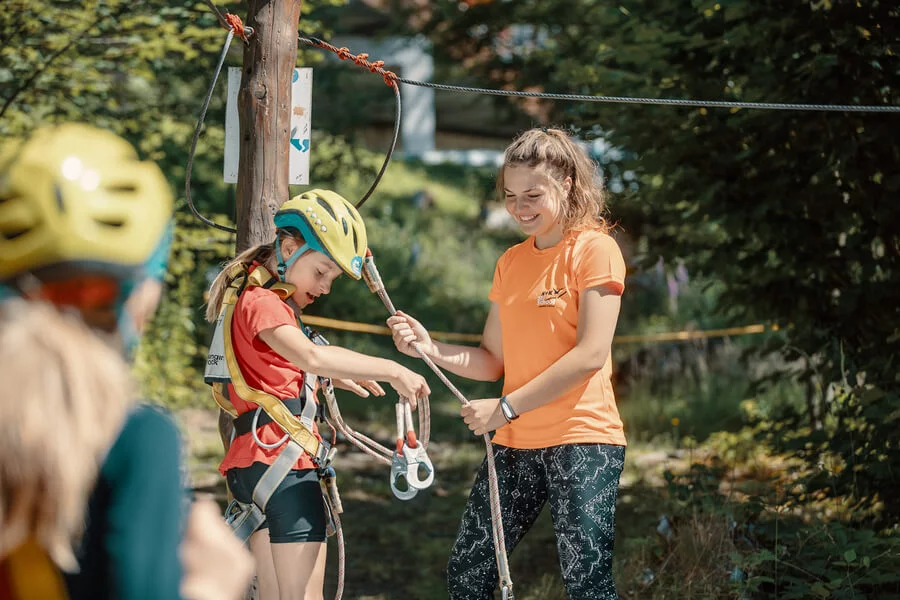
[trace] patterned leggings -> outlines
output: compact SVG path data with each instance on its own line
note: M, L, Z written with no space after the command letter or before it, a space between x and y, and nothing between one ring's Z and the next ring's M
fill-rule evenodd
M568 596L572 600L616 600L617 596L612 574L616 500L620 475L624 466L625 447L597 444L571 444L539 449L517 449L494 445L500 493L500 501L507 551L511 552L533 524L548 499L555 531L561 568ZM448 565L448 589L451 600L491 600L498 583L498 574L491 531L487 468L484 461L473 485Z

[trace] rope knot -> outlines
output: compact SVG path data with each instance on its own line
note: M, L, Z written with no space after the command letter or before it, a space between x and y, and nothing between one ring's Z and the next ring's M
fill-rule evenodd
M342 60L346 60L353 56L350 51L348 47L342 47L335 51L336 55Z
M391 71L387 70L383 70L383 78L386 85L393 87L396 83L398 76Z
M230 13L226 13L225 20L228 24L231 30L246 43L248 42L248 38L253 32L253 28L244 25L240 17L237 15Z

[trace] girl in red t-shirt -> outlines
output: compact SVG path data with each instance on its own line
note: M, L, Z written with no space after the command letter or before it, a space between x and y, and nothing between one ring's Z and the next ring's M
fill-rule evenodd
M286 202L275 215L276 241L244 251L222 270L211 286L207 318L214 322L219 314L232 267L241 262L251 271L266 269L273 283L279 280L296 288L286 302L266 285L244 289L237 300L232 320L232 348L247 385L283 400L301 397L306 372L332 378L336 387L351 390L361 396L385 395L377 380L389 383L400 395L410 399L412 404L431 393L424 378L393 361L369 356L335 346L318 346L308 339L297 323L299 313L319 296L330 292L332 282L343 272L359 280L367 243L365 226L354 206L335 192L313 189ZM326 554L326 517L317 474L310 456L304 454L272 495L265 509L266 522L250 539L250 547L256 559L260 600L322 597ZM251 432L234 438L220 467L236 499L247 504L260 477L279 454L281 447L267 448L285 435L278 423L269 422L256 429L259 445ZM241 399L230 384L229 397L239 415L255 410L258 405Z

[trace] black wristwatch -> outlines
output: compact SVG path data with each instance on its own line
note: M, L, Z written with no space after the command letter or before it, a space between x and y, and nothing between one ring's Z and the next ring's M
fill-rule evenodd
M504 396L500 397L499 402L502 413L507 422L510 423L514 420L520 417L519 416L509 403L505 394Z

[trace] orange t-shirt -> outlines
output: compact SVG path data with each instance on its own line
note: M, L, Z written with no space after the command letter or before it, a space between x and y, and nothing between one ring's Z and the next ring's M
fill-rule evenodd
M502 393L507 394L523 386L548 368L575 346L580 292L592 287L604 286L619 295L624 291L625 263L618 245L610 236L599 231L572 232L555 246L542 250L536 249L533 237L507 250L498 261L489 298L499 306L505 376ZM599 443L625 446L626 441L611 382L612 362L611 356L589 381L536 409L521 414L519 418L497 430L493 439L495 443L515 448L530 449L577 443Z
M235 307L232 322L232 341L237 362L248 386L283 399L299 397L304 381L304 371L274 351L257 336L261 331L285 325L298 327L296 318L291 308L273 291L260 287L249 287L242 292ZM218 469L223 475L231 468L250 466L254 461L272 465L281 448L271 449L262 448L255 442L251 432L234 439ZM259 440L267 444L277 442L285 434L277 423L272 422L257 429ZM233 386L228 384L229 397L239 415L257 409L257 404L245 401L239 397ZM293 469L312 469L314 465L310 457L304 453L294 465ZM314 423L314 431L317 438L321 439Z

